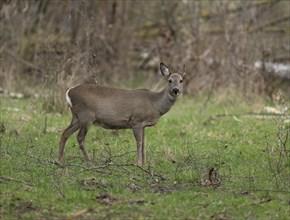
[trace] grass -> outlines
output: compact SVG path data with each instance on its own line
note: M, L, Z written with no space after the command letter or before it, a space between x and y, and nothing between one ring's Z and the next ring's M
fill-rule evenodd
M286 152L279 151L280 141L277 137L277 131L284 135L289 131L289 116L285 116L283 121L282 116L263 119L244 113L260 111L267 103L263 101L244 102L242 98L219 95L211 99L205 106L204 97L183 97L159 122L155 127L146 129L148 164L142 167L134 165L136 158L135 142L131 130L112 131L99 128L91 128L87 137L86 146L95 163L95 168L87 167L74 136L68 140L65 151L65 166L61 167L53 163L56 157L59 138L62 131L70 123L70 114L45 113L42 109L42 103L34 99L11 99L1 96L0 138L1 136L0 211L0 219L288 219L290 211L290 159L289 155L290 145L289 139L285 142Z

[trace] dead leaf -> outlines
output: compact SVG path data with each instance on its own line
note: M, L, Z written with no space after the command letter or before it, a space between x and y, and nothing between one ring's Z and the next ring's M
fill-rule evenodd
M86 209L82 209L74 212L65 219L67 220L71 220L79 217L93 210L90 208L84 208Z
M147 204L155 204L150 201L144 200L146 199L140 198L142 199L132 200L128 200L128 203L131 204L136 204L140 205Z
M203 180L202 184L203 186L208 187L212 186L215 187L219 186L221 182L221 180L218 173L218 169L215 167L213 167L209 170L207 178L204 182Z
M118 199L118 198L109 194L108 194L104 193L106 194L101 194L97 196L96 197L97 200L103 203L108 204L112 204L112 203L117 201Z

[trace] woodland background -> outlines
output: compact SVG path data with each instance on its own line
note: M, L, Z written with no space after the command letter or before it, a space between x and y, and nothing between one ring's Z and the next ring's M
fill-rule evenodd
M217 0L213 1L207 0L200 1L180 0L123 1L113 0L102 1L96 0L41 0L35 1L29 0L5 0L0 2L1 38L0 82L1 92L20 92L25 96L39 95L45 97L47 110L60 111L64 110L63 96L67 88L78 83L96 81L102 84L128 88L136 88L145 87L156 91L160 77L158 73L159 63L163 62L176 70L185 64L187 68L186 93L195 95L214 92L232 87L246 97L255 94L264 95L275 100L275 91L279 89L289 94L290 68L290 2L285 0L237 0L233 1Z

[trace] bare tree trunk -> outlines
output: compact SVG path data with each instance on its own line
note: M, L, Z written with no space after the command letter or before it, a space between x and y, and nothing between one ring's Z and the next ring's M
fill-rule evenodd
M77 37L79 29L80 21L80 16L79 7L80 1L74 0L70 0L70 4L71 22L71 40L70 40L72 45L74 45L76 42Z

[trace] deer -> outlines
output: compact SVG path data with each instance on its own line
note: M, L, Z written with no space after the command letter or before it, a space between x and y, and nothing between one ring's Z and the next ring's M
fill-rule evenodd
M156 125L160 117L169 111L176 101L182 92L183 88L183 79L186 70L185 66L180 70L172 74L169 67L160 62L160 71L167 82L167 86L160 92L153 92L147 89L129 90L113 88L104 86L97 84L84 84L68 89L66 93L66 100L73 116L70 124L63 132L60 138L58 157L58 161L62 162L66 142L71 135L77 131L77 141L85 159L88 163L92 162L84 145L86 135L91 125L95 125L100 126L106 129L132 129L136 141L137 149L137 165L141 166L146 163L145 141L145 128Z

